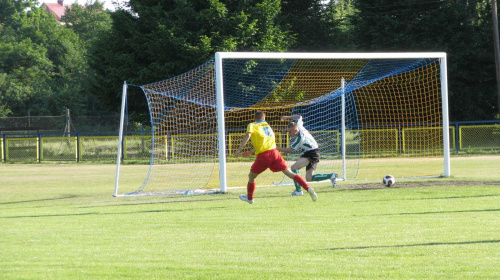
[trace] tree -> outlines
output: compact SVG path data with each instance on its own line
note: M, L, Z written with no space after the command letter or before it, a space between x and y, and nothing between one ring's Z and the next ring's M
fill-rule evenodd
M82 51L85 56L85 71L78 77L81 87L82 97L86 108L86 112L93 115L105 112L99 105L98 97L91 91L91 86L94 82L95 75L89 65L90 60L89 58L92 54L96 45L96 41L100 38L102 34L105 34L111 30L112 22L110 13L104 9L103 3L97 1L93 2L89 0L84 6L75 3L71 9L67 9L64 16L61 18L61 22L70 29L74 31L78 36L83 48Z
M353 2L357 12L350 17L352 37L358 51L399 52L418 52L443 51L447 53L448 59L448 69L450 116L450 120L470 120L491 119L494 115L494 63L491 36L491 17L488 13L488 1L476 0L426 1L402 0L395 1L383 0L357 0Z
M309 51L313 52L324 51L328 52L348 49L349 44L346 44L345 34L342 30L341 26L343 21L343 12L347 11L350 5L347 0L337 1L330 1L327 3L321 0L282 0L282 25L286 27L296 38L295 43L291 46L291 50L298 51Z
M64 114L66 108L70 108L74 115L85 115L92 110L93 98L88 89L90 82L89 68L87 59L88 55L87 49L90 48L99 29L104 29L103 22L110 27L109 14L99 12L102 8L102 4L97 3L86 6L87 12L83 11L81 6L75 5L76 12L67 11L69 16L65 18L62 24L42 8L37 8L34 1L11 0L0 2L1 11L0 34L0 115L25 115L29 112L35 115L53 115ZM88 24L84 25L86 19ZM98 21L103 18L102 22Z
M7 2L12 4L9 9L3 10L2 17L4 21L0 30L0 93L4 115L8 111L15 115L26 115L29 111L33 114L43 115L50 114L63 114L65 107L72 107L76 112L84 110L85 103L81 98L80 86L84 83L78 78L83 75L86 69L83 52L77 36L72 31L58 23L53 16L48 14L41 8L36 8L33 3L16 0Z
M0 33L0 107L4 116L10 114L17 114L20 112L27 112L30 108L34 111L42 111L45 106L39 106L35 104L40 100L40 96L48 93L47 88L49 87L47 81L53 71L54 66L47 56L48 51L46 47L40 45L33 41L27 33L25 28L32 22L25 11L28 7L33 9L33 4L29 2L13 1L1 1L2 7Z
M282 31L279 25L280 2L276 0L247 1L197 0L190 1L130 0L130 10L119 10L112 13L113 29L98 41L92 57L92 66L97 72L94 91L101 95L101 101L117 112L119 108L122 84L124 80L133 84L144 84L161 80L183 73L205 62L212 57L216 51L285 51L291 42L287 32ZM147 113L144 97L140 94L130 94L129 110Z
M75 32L79 37L86 49L90 49L94 43L99 38L98 34L110 30L112 22L110 13L104 10L104 6L102 2L97 1L93 2L89 0L84 6L77 4L72 5L71 9L67 9L64 16L61 18L61 22Z

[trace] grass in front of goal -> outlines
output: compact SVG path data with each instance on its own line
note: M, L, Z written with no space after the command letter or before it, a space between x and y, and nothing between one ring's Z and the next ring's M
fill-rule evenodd
M326 183L315 185L320 199L314 204L308 196L286 197L293 189L289 186L258 188L253 206L242 202L236 196L245 189L231 190L228 194L195 196L112 197L115 165L52 164L48 165L0 165L0 242L1 246L0 267L2 279L347 279L497 279L500 274L500 246L499 219L500 177L497 157L452 158L452 178L427 181L424 187L410 187L410 183L398 182L395 188L356 188L354 182L340 182L338 190ZM121 183L127 185L141 185L146 166L123 166Z

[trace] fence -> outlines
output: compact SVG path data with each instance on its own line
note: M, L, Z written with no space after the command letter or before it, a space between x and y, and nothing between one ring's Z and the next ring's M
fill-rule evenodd
M0 140L1 162L14 162L18 161L27 162L58 161L116 161L118 138L118 132L106 133L2 133ZM450 149L452 154L469 153L500 153L500 121L487 121L483 122L459 122L450 124ZM389 156L395 154L408 153L418 148L418 141L412 140L416 135L424 133L432 133L436 128L419 127L399 130L395 129L364 129L358 131L361 139L372 139L369 143L362 140L362 155L372 156L380 153L382 147L383 153ZM144 132L124 136L123 143L123 160L150 160L152 147L152 135ZM173 145L180 142L168 136L164 137L166 153L171 157L175 157ZM237 137L229 133L228 140L228 152L232 154L238 143L233 143ZM284 143L282 137L279 142Z
M92 132L107 131L112 131L117 130L119 126L120 116L118 115L90 116L71 116L68 108L66 115L54 116L36 116L8 117L0 117L0 132L17 132L22 131L28 133L34 132L39 133L65 132L69 133L71 131L75 132L80 131Z

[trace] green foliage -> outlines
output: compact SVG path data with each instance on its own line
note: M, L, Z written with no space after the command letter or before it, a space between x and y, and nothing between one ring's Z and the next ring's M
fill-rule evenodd
M16 0L1 3L8 6L1 15L5 19L0 27L0 114L26 115L28 111L33 115L56 115L63 114L66 108L70 108L74 115L85 115L92 111L92 107L95 103L89 89L90 77L90 70L87 59L88 55L87 49L91 47L94 37L103 29L110 26L109 15L100 11L102 4L87 5L88 12L84 12L82 7L74 4L75 12L68 15L63 24L56 21L54 17L46 12L44 7L35 7L34 2L27 2ZM80 24L87 19L91 24Z
M351 50L350 45L346 40L347 33L342 28L342 24L345 17L344 12L348 12L351 1L330 1L326 4L320 0L282 0L282 24L287 27L296 39L290 49L296 51L306 51L315 52L322 51L329 52L343 50Z
M75 81L71 84L76 84L80 86L81 95L77 97L68 93L67 98L79 99L88 115L96 115L107 112L99 106L98 93L92 92L92 86L95 82L95 70L90 67L91 57L98 40L111 29L112 23L111 17L109 12L105 11L102 3L98 1L88 1L85 6L73 5L71 10L67 10L61 21L66 26L74 32L78 37L81 48L80 51L84 58L78 75L74 75ZM77 111L76 115L82 115L82 112Z
M88 1L82 6L76 5L58 22L33 0L2 0L0 4L0 116L13 115L26 115L29 110L34 115L62 114L67 106L76 115L118 112L123 81L140 85L166 79L183 73L207 61L218 51L401 52L421 52L440 51L448 53L449 108L451 121L492 119L498 114L490 0L419 1L411 0L340 0L332 1L310 0L256 0L240 1L218 0L131 0L127 9L111 12L103 11L103 3ZM130 92L129 112L131 117L148 124L147 107L141 91L134 87Z
M287 33L281 30L278 20L280 5L278 0L250 1L221 1L217 0L177 1L160 1L156 0L144 1L130 0L130 11L122 10L113 13L113 29L97 42L92 57L92 67L97 71L95 91L100 93L101 101L114 111L119 110L121 86L124 80L133 84L143 84L157 81L178 75L203 63L212 57L216 51L285 51L289 43ZM135 91L129 95L129 111L148 112L142 92Z
M403 0L396 1L390 0L355 0L354 5L356 12L350 16L350 31L359 51L398 52L420 52L439 51L446 52L448 56L448 70L450 113L450 119L454 121L491 119L496 111L495 106L496 102L495 83L495 69L491 25L491 10L490 1L464 1L460 0L446 1L425 1Z
M39 102L41 93L47 93L47 87L54 70L54 64L47 58L48 50L45 45L36 44L30 37L31 34L26 34L23 26L29 20L25 17L16 23L3 27L0 31L0 73L2 77L0 80L0 94L3 108L10 110L27 112L32 107L38 107L31 105ZM32 108L36 111L42 108Z
M91 49L96 40L99 38L98 35L103 32L109 31L112 23L110 13L105 11L102 3L98 1L88 1L85 6L77 5L73 5L71 9L66 10L65 14L61 20L62 23L70 28L78 35L84 46L87 50Z
M272 92L273 101L277 102L281 102L284 100L294 100L297 102L304 101L305 92L302 90L297 88L295 84L297 77L294 77L288 81L284 83L280 83L280 85Z

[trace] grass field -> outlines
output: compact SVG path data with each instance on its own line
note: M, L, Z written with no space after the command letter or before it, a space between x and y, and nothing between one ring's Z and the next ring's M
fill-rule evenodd
M341 182L335 190L328 183L315 185L319 198L314 204L309 197L286 197L292 190L290 186L258 188L253 206L242 202L237 197L244 189L230 190L227 194L195 196L113 197L115 165L55 164L0 164L0 279L500 279L500 155L461 158L452 158L452 178L398 182L394 188L383 188L379 182ZM125 165L121 171L121 183L126 188L137 187L142 183L147 166Z

